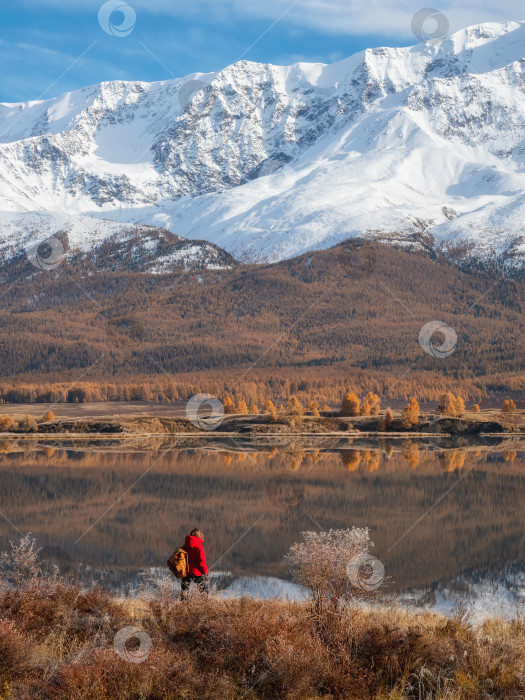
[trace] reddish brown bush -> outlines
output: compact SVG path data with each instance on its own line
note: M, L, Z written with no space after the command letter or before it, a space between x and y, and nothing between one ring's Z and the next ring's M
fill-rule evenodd
M4 697L1 691L3 682L8 682L16 678L23 677L31 668L30 662L33 644L30 636L25 636L20 632L12 621L4 620L0 620L0 696Z

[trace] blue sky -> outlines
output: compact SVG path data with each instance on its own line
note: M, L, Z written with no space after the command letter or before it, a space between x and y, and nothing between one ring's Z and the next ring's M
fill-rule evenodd
M249 60L285 64L301 60L332 62L368 47L383 45L398 46L414 44L417 40L411 29L411 18L425 3L407 0L294 0L130 0L127 20L132 28L126 36L113 36L102 29L98 15L103 2L90 0L21 0L0 7L0 101L11 102L40 99L105 80L119 79L152 81L184 76L190 73L219 70L242 57ZM446 16L452 31L472 23L522 19L521 0L499 3L494 0L431 0L433 7ZM118 9L114 9L105 28L118 27L127 17ZM115 6L127 4L114 0Z

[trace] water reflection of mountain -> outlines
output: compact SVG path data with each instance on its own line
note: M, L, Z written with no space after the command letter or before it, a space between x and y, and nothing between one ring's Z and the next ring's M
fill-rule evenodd
M152 566L161 566L189 529L198 524L205 530L208 561L237 575L287 576L281 557L305 529L370 526L375 547L374 554L384 562L393 590L429 587L433 580L450 581L466 570L502 570L511 561L525 561L524 523L525 446L519 439L463 445L440 440L408 440L330 439L263 447L209 444L201 449L175 448L163 438L151 441L45 441L4 440L0 444L0 510L6 517L0 521L0 543L3 549L16 534L6 518L23 531L33 531L40 544L62 552L68 566L130 573Z

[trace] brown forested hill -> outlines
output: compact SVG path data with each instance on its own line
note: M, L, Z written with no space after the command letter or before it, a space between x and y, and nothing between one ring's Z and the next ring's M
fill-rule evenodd
M233 381L288 376L299 390L327 385L373 382L374 388L402 396L418 388L429 397L443 388L444 382L462 382L472 396L494 389L523 391L525 280L504 278L497 272L463 272L449 262L380 245L350 245L312 253L272 265L238 267L228 270L152 275L129 272L98 272L67 262L51 272L24 266L3 285L1 303L0 375L5 383L15 378L25 382L142 380L153 375L190 377L196 387L207 391L207 381ZM457 350L446 359L427 356L417 340L422 326L432 320L447 322L458 335Z

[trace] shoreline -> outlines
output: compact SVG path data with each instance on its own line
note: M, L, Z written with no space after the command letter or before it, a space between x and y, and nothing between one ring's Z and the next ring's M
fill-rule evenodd
M247 436L244 432L232 432L204 431L200 433L156 433L152 432L138 433L76 433L72 432L40 433L0 433L0 439L31 439L35 440L44 439L89 439L120 440L140 438L169 437L189 439L214 438L238 438L254 440L259 438L302 437L312 438L316 437L367 438L371 437L400 439L409 438L429 438L438 439L454 437L459 435L473 437L511 437L516 438L525 437L525 432L500 432L458 433L384 432L374 431L364 432L288 432L264 433Z

